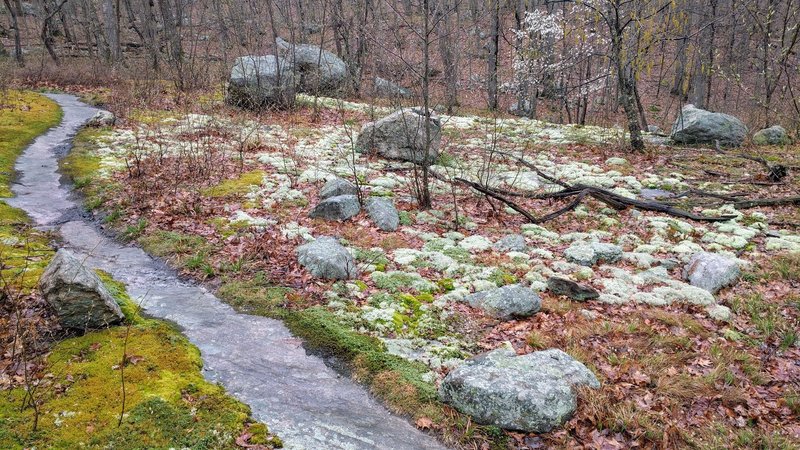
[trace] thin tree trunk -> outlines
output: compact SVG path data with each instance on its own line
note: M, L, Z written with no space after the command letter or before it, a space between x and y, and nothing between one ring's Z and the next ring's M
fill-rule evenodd
M487 60L487 82L488 104L489 109L496 110L499 104L498 91L498 75L497 71L498 67L500 24L500 0L491 0L491 23L489 47L489 52Z
M18 9L14 7L10 4L9 0L4 0L4 3L11 16L11 25L14 32L14 57L16 61L20 66L24 64L24 59L22 53L21 39L19 27L18 16Z

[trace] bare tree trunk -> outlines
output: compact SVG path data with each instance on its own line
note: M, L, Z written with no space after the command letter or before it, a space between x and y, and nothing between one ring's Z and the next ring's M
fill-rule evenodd
M109 53L110 61L115 62L119 61L121 57L120 30L119 21L119 0L103 0L102 9L106 41L108 42L109 48Z
M4 0L4 3L11 16L11 25L14 32L14 57L16 61L19 65L24 65L24 59L22 53L21 39L19 27L18 16L18 9L14 7L10 4L9 0Z
M453 48L454 44L452 40L453 32L452 21L451 16L455 10L455 4L450 0L442 0L438 2L433 1L434 15L434 22L438 24L436 28L439 47L439 51L443 66L443 73L445 85L445 106L448 114L452 114L454 107L458 106L458 65L456 53Z
M489 52L487 60L487 81L488 107L493 110L498 109L499 102L498 89L498 75L497 71L498 67L500 27L500 0L492 0L490 5L491 11L490 39L489 44Z

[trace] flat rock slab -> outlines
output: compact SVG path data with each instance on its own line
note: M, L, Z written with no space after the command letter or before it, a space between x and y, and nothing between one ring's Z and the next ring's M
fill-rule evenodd
M623 254L622 248L616 245L607 243L575 243L565 250L565 256L568 261L577 264L590 267L601 261L609 263L616 263L622 258Z
M533 315L541 309L541 300L537 293L531 289L518 284L513 284L494 289L479 292L469 295L464 299L473 307L483 310L486 314L499 319L506 320L516 317L525 317Z
M505 252L523 252L527 248L527 244L524 236L517 234L513 234L511 235L505 236L496 242L493 246L495 250Z
M741 273L739 263L736 259L713 253L703 252L694 254L684 269L684 277L691 285L704 289L713 294L725 287L734 284L738 279Z
M550 277L547 281L548 290L555 295L565 296L573 300L580 301L585 301L598 298L599 294L597 290L589 286L578 283L568 279L557 277Z
M297 248L298 261L303 266L315 277L330 279L348 279L356 276L358 272L354 259L350 252L338 242L336 238L323 236L318 238L314 241L303 245Z
M28 213L36 223L59 232L65 245L78 253L91 255L84 261L88 268L101 268L126 285L132 298L141 299L144 310L149 316L173 321L200 351L204 362L203 373L206 378L223 386L229 393L250 406L254 418L267 424L282 440L286 449L394 449L398 450L443 449L442 445L402 418L391 414L362 387L328 367L322 359L308 353L281 321L258 316L238 313L202 287L182 280L137 247L121 245L100 233L93 223L80 219L64 221L64 216L79 206L70 196L69 187L61 185L55 149L68 148L70 139L81 125L95 114L96 110L67 95L49 95L61 105L64 115L63 123L37 139L18 160L16 167L20 183L12 187L17 197L8 200Z
M118 304L95 272L87 268L83 261L70 251L60 248L40 278L39 284L45 299L54 309L59 319L60 324L65 328L84 330L104 328L122 321L124 316Z
M540 433L548 432L566 422L573 414L577 406L575 387L583 385L598 389L601 385L594 374L582 364L561 350L553 349L517 356L513 349L501 348L470 359L448 374L442 382L439 391L440 399L473 418L477 423L494 425L506 429Z

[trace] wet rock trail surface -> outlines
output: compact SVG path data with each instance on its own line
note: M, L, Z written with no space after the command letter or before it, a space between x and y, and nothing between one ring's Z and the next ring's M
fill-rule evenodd
M72 136L98 111L69 95L49 95L64 111L62 124L36 139L18 160L16 166L18 177L10 204L26 211L39 226L54 230L61 235L65 246L86 257L87 266L104 270L126 284L131 297L142 301L142 306L147 315L175 322L201 351L205 366L204 373L209 380L219 382L231 393L251 407L255 418L266 423L283 441L286 448L297 449L339 448L344 449L436 449L443 448L434 438L423 433L402 418L392 415L357 384L326 366L322 359L306 353L301 340L293 336L279 320L240 314L202 287L181 280L139 248L123 245L101 234L92 222L80 217L80 206L58 173L58 159L70 149Z

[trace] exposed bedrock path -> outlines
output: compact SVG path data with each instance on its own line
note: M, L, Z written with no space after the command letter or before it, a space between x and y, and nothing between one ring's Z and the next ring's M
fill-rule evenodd
M80 206L70 193L71 189L61 183L57 160L69 150L73 135L97 110L82 103L71 95L50 95L64 110L62 123L37 139L17 161L18 181L13 188L16 195L9 203L26 211L39 226L52 228L60 233L66 246L87 257L87 265L107 271L126 284L133 299L145 298L143 305L146 314L178 323L186 336L202 351L205 377L223 385L228 391L251 407L255 418L264 422L292 449L444 449L434 438L423 433L402 418L391 414L367 393L365 389L327 367L320 358L306 353L301 344L280 321L238 313L202 287L183 281L139 248L123 245L102 235L91 222L80 218Z

